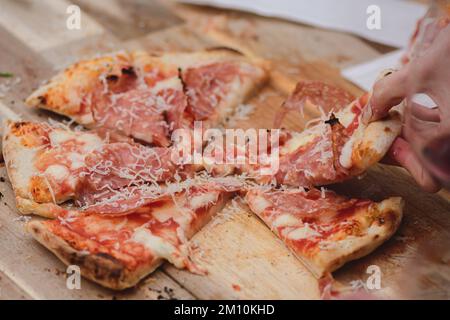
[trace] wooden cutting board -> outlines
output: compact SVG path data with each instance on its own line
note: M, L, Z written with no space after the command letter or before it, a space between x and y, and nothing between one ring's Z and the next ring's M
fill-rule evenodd
M381 53L365 42L350 35L317 29L280 20L257 17L252 15L156 1L93 1L81 0L73 1L82 8L82 30L67 30L66 25L68 1L63 0L23 1L1 0L0 25L0 71L13 73L13 78L0 78L0 108L3 116L39 120L58 117L48 112L26 109L22 100L44 80L68 63L98 54L120 49L173 50L189 51L218 46L232 46L250 55L255 55L272 61L273 81L247 102L252 108L246 119L229 119L229 127L271 127L273 117L287 93L298 79L316 79L335 84L357 95L362 91L340 77L339 68L377 57ZM70 290L66 288L65 265L23 231L24 218L17 213L12 192L5 169L0 167L0 299L22 298L39 299L57 298L68 299L309 299L320 298L317 281L254 214L237 198L193 238L199 249L194 258L209 270L208 276L198 276L165 264L136 287L122 292L113 292L83 279L80 290ZM350 287L367 283L367 266L376 265L381 269L381 289L375 293L397 298L416 297L449 298L450 282L449 260L450 238L450 204L447 196L424 194L402 169L379 165L370 170L365 177L335 187L341 194L378 199L400 194L406 200L405 217L399 231L393 238L367 257L348 264L333 275L339 282ZM283 124L287 128L300 130L306 120L294 115ZM204 27L212 24L221 33L205 35Z

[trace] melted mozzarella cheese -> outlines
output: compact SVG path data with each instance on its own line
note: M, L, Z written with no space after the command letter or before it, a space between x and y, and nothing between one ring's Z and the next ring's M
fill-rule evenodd
M74 138L74 134L71 132L66 130L56 129L54 130L52 130L49 134L49 139L51 143L52 146L57 146L69 140Z
M78 153L70 153L69 152L68 157L71 162L71 169L74 170L84 167L85 164L84 159L85 156Z
M306 239L308 238L320 236L321 234L315 230L310 227L309 224L305 223L302 227L297 228L288 233L288 238L289 238L293 240L297 240Z
M299 220L292 215L290 214L284 214L279 216L273 221L272 225L276 228L279 227L293 226L297 224Z
M69 174L69 170L64 166L62 165L57 164L53 165L50 165L50 166L46 168L45 173L49 175L55 179L55 180L60 181L64 180Z
M76 137L76 140L84 143L82 148L84 152L90 152L99 147L103 145L103 141L102 140L98 135L86 133L82 133Z
M74 139L79 142L82 147L82 151L89 152L102 145L103 143L100 137L97 135L89 133L79 133L68 130L60 129L53 129L49 134L49 138L52 146L57 146L67 141Z
M172 77L167 79L159 81L151 88L151 90L153 93L157 93L162 90L165 89L171 88L175 89L182 90L182 84L178 77Z
M343 125L344 127L348 127L353 121L355 118L355 113L351 112L351 107L352 109L353 104L351 104L341 111L336 113L335 116L339 119L339 123Z
M195 210L201 208L205 207L209 204L214 204L217 200L218 194L213 192L208 192L210 193L205 193L197 195L196 195L189 200L191 209Z
M285 144L281 149L281 153L283 154L287 154L293 152L299 148L305 145L306 145L315 139L317 135L316 135L311 132L306 133L308 134L302 133L298 133L294 132L296 133L292 133L292 138L288 140Z
M272 203L267 200L263 197L262 198L261 196L254 199L251 204L252 208L255 212L256 213L262 213L264 210L272 205Z
M164 258L170 261L173 254L177 251L176 247L167 241L160 237L153 235L149 230L144 227L139 227L141 228L137 228L130 239L132 241L142 244L146 248L156 255L160 257Z

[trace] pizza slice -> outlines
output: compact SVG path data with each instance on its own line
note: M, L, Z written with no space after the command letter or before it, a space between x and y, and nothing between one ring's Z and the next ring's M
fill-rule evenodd
M188 102L188 109L191 113L195 121L205 121L213 126L223 122L226 118L232 114L236 107L242 103L258 89L268 78L266 70L268 66L266 61L258 59L251 59L244 56L238 52L227 48L219 48L190 54L181 57L175 56L178 62L178 65L181 70L181 76Z
M25 214L33 213L49 217L57 215L62 208L58 205L72 199L79 205L101 196L108 192L112 192L126 186L137 186L147 183L157 184L172 180L174 176L187 177L191 174L191 167L187 166L182 167L176 166L171 160L171 152L169 148L155 147L149 147L131 142L109 142L93 132L76 131L60 126L54 126L44 123L22 122L8 122L5 127L3 141L3 153L8 173L15 194L18 210Z
M189 257L191 247L187 241L223 207L230 194L210 185L194 185L181 192L155 199L125 214L109 214L94 212L65 211L53 220L42 221L34 220L27 223L27 229L37 240L51 251L66 264L79 266L83 276L108 288L119 290L136 285L138 281L155 270L165 259L178 268L186 268L192 272L201 274L207 272L191 261Z
M16 198L17 208L24 214L34 213L46 216L52 216L58 213L61 209L57 204L71 199L75 196L77 187L80 182L80 174L85 168L85 155L99 147L103 144L102 139L96 134L72 131L62 127L55 127L45 123L21 122L10 122L5 125L3 139L3 154L8 173Z
M342 109L332 113L327 116L311 120L304 131L300 132L287 131L283 132L285 138L280 142L278 162L278 170L270 175L260 175L262 165L248 166L243 169L259 181L269 181L274 180L279 184L304 187L325 185L339 182L362 174L370 167L382 159L395 139L400 134L402 124L400 111L396 109L391 111L388 117L369 123L371 110L368 104L370 94L366 93Z
M399 226L402 216L403 200L398 197L392 197L377 203L369 200L349 199L324 189L320 190L314 189L307 191L300 189L270 190L255 189L247 193L245 198L251 210L260 217L275 234L281 239L315 276L319 278L339 268L347 262L367 255L393 235Z
M168 125L165 119L165 112L172 108L182 108L186 103L179 78L176 66L166 65L158 57L154 57L142 52L121 52L92 59L81 61L70 66L50 80L47 84L35 91L25 102L30 106L43 108L66 116L89 128L105 128L150 143L162 146L166 146L170 144Z
M170 134L172 130L181 127L192 127L194 120L207 121L214 125L218 123L259 86L267 78L263 62L253 61L235 52L223 49L191 53L177 53L151 54L144 52L122 52L76 63L53 78L44 86L35 91L26 101L29 106L47 109L69 117L89 128L101 128L115 131L142 141L160 146L167 146L171 145Z

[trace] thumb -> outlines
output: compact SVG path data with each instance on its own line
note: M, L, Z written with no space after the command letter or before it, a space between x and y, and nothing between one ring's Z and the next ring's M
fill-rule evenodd
M408 88L407 84L409 64L400 70L389 74L375 83L369 104L372 112L371 122L382 118L387 115L389 109L399 104L408 94Z

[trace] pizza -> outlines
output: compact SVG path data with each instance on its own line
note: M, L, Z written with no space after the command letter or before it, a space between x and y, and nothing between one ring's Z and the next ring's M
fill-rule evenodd
M359 258L368 254L392 236L399 226L402 216L403 201L398 197L392 197L377 203L369 200L357 199L349 199L324 189L320 190L314 188L309 190L300 189L266 190L259 188L247 191L246 200L251 210L261 218L264 222L292 251L313 274L319 278L335 270L347 262Z
M100 128L110 130L141 141L159 146L167 146L171 145L170 132L178 127L190 127L195 120L204 121L213 125L218 124L259 87L268 78L265 69L267 63L261 60L250 60L237 52L225 49L212 49L201 52L187 53L165 53L160 55L143 52L121 52L75 63L53 78L45 85L35 91L26 101L29 106L43 108L67 116L88 128Z
M119 290L136 285L140 279L153 272L165 259L178 268L185 268L195 273L204 274L205 270L193 262L189 256L191 249L188 240L223 207L230 194L222 189L215 187L210 183L206 185L192 185L183 191L153 199L128 212L120 214L114 213L106 214L92 210L83 212L71 210L66 210L58 215L56 219L43 221L34 220L27 223L27 230L42 244L68 265L74 264L80 267L83 276L108 288Z
M398 227L401 220L403 203L400 198L389 198L380 202L362 199L350 199L319 187L340 182L362 174L381 159L401 129L400 111L394 110L384 119L370 123L369 93L357 98L339 88L316 81L301 81L284 103L274 126L280 127L283 116L291 110L315 112L316 117L300 132L281 129L278 136L270 132L264 137L233 142L230 149L220 140L202 138L201 146L208 152L200 164L178 162L172 157L179 147L172 137L177 129L185 129L192 139L195 134L195 122L201 121L204 129L217 127L268 79L269 62L225 48L217 48L196 52L172 53L118 52L78 62L68 67L34 92L26 101L29 106L46 109L71 118L69 125L56 122L6 121L3 132L3 154L19 211L23 214L35 214L49 219L35 219L27 223L27 231L65 263L79 265L83 276L106 287L119 290L134 286L164 261L198 274L204 274L206 270L190 259L193 248L189 239L211 220L234 195L243 196L248 205L287 245L315 276L323 277L349 261L366 255L388 239ZM264 170L272 164L249 162L251 147L264 159L277 155L279 162L276 171ZM229 163L230 159L239 153L248 159L242 163ZM269 145L275 138L279 144L275 148ZM267 155L258 147L269 146ZM72 121L83 125L72 128ZM215 164L217 157L225 163Z

